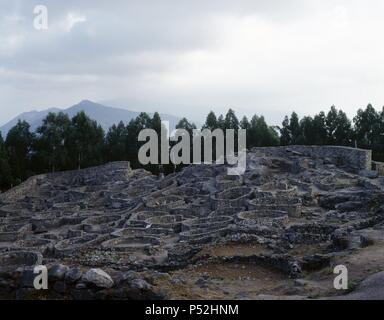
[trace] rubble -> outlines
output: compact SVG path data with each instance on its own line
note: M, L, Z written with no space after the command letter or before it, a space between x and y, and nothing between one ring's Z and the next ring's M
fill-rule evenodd
M282 299L297 297L330 297L341 293L320 285L324 280L324 273L340 260L361 255L375 272L383 260L380 256L369 257L370 253L384 248L384 183L378 172L372 171L369 151L348 148L292 146L273 148L256 148L247 153L247 169L244 176L227 176L226 165L192 165L170 175L157 177L144 170L131 170L128 162L117 162L94 168L36 176L0 196L0 297L10 299L153 299L202 298L206 299L278 297ZM33 287L33 266L45 264L49 271L49 290L36 292ZM363 270L354 272L361 281L373 273ZM330 287L334 276L331 269L327 277Z

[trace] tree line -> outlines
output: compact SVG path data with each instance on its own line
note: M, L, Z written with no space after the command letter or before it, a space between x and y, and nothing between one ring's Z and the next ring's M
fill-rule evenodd
M5 139L0 135L0 189L5 190L20 183L32 175L43 173L84 168L102 164L107 162L129 160L133 168L141 167L137 158L139 149L143 143L136 140L141 129L154 129L159 135L162 127L160 115L156 112L152 117L146 113L140 113L138 117L125 124L121 122L112 126L106 133L96 121L89 118L84 112L80 112L72 118L61 112L59 113L49 113L35 132L32 132L29 123L25 121L19 121L8 133ZM280 126L271 126L267 124L263 116L255 115L249 120L245 115L240 121L231 108L226 114L217 116L212 110L207 116L206 120L201 129L213 130L218 129L243 129L247 130L247 148L284 145L338 145L372 149L376 160L384 160L384 109L379 113L369 104L365 109L359 109L352 122L344 112L332 106L328 113L321 112L313 117L307 116L300 119L297 113L293 112L290 117L286 116ZM195 124L183 117L176 126L177 129L185 129L192 135L193 130L197 128ZM146 166L146 169L156 172L160 170L158 166ZM173 170L172 166L166 166L165 171Z

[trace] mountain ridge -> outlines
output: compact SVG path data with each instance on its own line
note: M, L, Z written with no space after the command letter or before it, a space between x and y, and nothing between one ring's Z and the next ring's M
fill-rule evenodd
M0 127L0 131L4 138L12 127L17 124L18 120L26 120L31 126L31 131L35 131L41 124L44 118L51 112L57 113L62 112L66 114L70 117L72 117L82 110L91 118L99 123L103 128L107 132L110 127L114 124L118 124L121 120L126 124L132 119L136 118L141 113L137 111L133 111L117 107L111 107L85 99L74 105L65 109L57 108L50 108L39 111L33 110L28 112L24 112L18 115ZM167 114L160 114L162 120L169 121L171 129L175 127L180 118ZM154 113L150 113L151 117Z

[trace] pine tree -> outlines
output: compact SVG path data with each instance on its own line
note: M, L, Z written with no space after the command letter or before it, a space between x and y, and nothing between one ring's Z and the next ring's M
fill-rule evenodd
M17 124L8 132L5 144L9 158L9 162L11 169L13 179L17 184L21 182L33 174L30 167L30 162L31 156L32 146L34 139L34 134L30 132L30 125L25 121L19 120Z
M162 125L161 118L158 112L155 112L151 121L150 127L157 132L158 136L160 136L161 130Z
M291 144L298 144L301 136L299 120L298 116L296 112L293 112L291 115L289 123L289 127L291 138Z
M208 129L212 131L213 131L219 127L218 122L218 120L214 112L212 111L210 111L207 117L204 126L203 124L203 129Z
M113 125L109 130L106 136L105 143L105 158L108 161L121 161L127 159L127 150L126 146L127 132L126 128L123 122L121 120L118 125Z
M197 129L196 128L196 125L194 123L190 123L185 117L181 119L176 126L176 129L183 129L187 131L190 137L193 137L193 130Z
M72 118L68 136L68 146L72 167L77 167L78 169L95 165L102 163L102 152L104 149L104 131L100 125L98 125L96 121L92 120L83 112L80 112Z
M251 120L249 132L247 136L247 145L250 147L258 147L275 146L279 145L279 138L276 131L271 127L268 126L263 116L254 115Z
M336 126L334 134L334 140L336 145L345 146L351 146L352 142L352 129L351 122L348 118L346 114L341 110L339 110L337 116Z
M327 134L327 144L334 145L336 144L335 131L336 133L337 124L337 120L338 116L336 107L334 106L332 106L326 117L325 124L326 124Z
M229 129L238 130L239 128L239 121L236 116L234 111L231 109L229 109L225 117L224 123L224 127L225 129Z
M370 103L365 110L359 109L356 116L353 121L355 126L355 136L357 140L357 143L359 147L368 149L372 147L377 144L377 140L383 132L380 132L381 126L381 117L376 111Z
M285 117L282 123L282 128L279 128L280 134L280 144L283 146L290 145L292 142L291 133L290 129L288 116L285 116Z
M0 131L0 190L5 190L12 186L12 176L11 169L9 164L9 160L3 138Z
M71 122L68 116L61 112L57 114L53 113L49 113L43 121L42 125L37 129L37 138L34 146L36 151L35 158L37 161L41 160L41 162L45 168L51 171L60 170L64 170L67 166L68 156L67 141Z
M328 135L327 136L326 122L326 118L325 114L322 110L319 114L314 116L313 121L313 135L314 139L313 144L316 145L324 145L327 143L327 139Z
M217 120L217 128L224 130L226 129L226 126L225 121L223 115L220 115Z
M240 122L240 128L245 130L249 130L250 128L250 124L247 117L245 115Z
M298 140L298 144L308 145L312 145L315 144L315 138L314 121L312 117L306 116L300 120L300 130L301 134Z

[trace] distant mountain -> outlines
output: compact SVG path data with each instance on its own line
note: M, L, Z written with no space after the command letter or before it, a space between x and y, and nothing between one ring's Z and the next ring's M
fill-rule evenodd
M121 121L127 123L132 119L137 117L140 112L130 111L122 108L110 107L87 100L84 100L79 103L66 109L52 108L46 110L26 112L19 115L0 127L0 131L5 139L8 132L13 126L17 124L18 120L26 120L31 126L31 130L34 131L41 125L43 119L47 116L49 112L59 112L61 111L65 113L70 117L72 117L82 110L91 118L99 123L106 132L113 124L117 124ZM171 130L174 129L180 119L176 116L165 114L160 114L162 120L169 121Z

